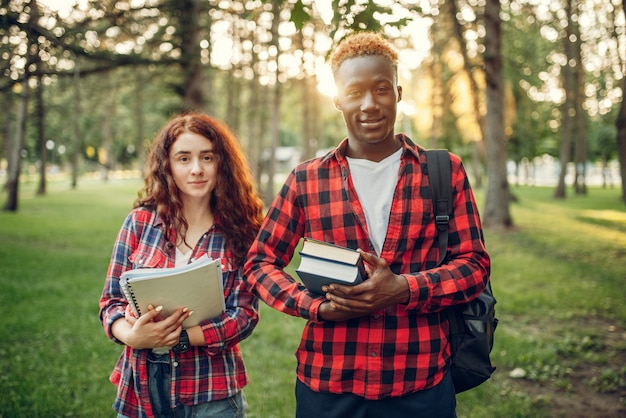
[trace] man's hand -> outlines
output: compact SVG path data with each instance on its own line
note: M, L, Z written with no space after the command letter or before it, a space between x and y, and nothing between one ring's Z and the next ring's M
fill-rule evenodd
M331 284L322 288L326 294L327 301L321 305L319 314L322 320L330 320L339 321L367 315L399 303L407 303L409 299L409 288L406 279L393 273L384 259L359 250L366 264L366 269L368 273L368 278L358 285L350 286Z

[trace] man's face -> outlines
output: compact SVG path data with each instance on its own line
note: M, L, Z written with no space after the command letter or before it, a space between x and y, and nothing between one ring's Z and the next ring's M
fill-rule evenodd
M337 88L337 95L334 100L335 106L342 112L348 132L349 139L363 145L371 145L393 139L397 108L397 103L401 100L402 90L397 84L396 73L392 64L382 56L367 55L350 58L344 61L337 70L335 74L335 81Z

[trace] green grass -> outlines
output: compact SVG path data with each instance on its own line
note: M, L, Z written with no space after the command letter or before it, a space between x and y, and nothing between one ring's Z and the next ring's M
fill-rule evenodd
M122 183L103 186L93 182L83 182L79 190L71 191L66 184L52 184L50 193L44 197L33 197L29 184L25 185L18 213L0 213L0 287L0 392L0 417L38 417L59 416L112 417L110 405L115 393L107 378L119 349L105 338L98 321L98 302L116 233L135 195L136 184Z
M590 189L587 197L572 196L562 201L552 200L552 188L515 188L519 201L511 206L516 231L507 232L486 231L487 244L493 259L492 280L500 322L492 358L498 368L493 378L480 387L458 396L458 417L556 417L553 399L574 394L575 385L583 385L587 394L626 391L626 371L623 366L626 355L626 291L626 212L617 190ZM98 302L115 236L139 188L138 180L110 181L81 180L78 190L70 190L65 182L51 184L47 196L33 196L34 184L24 184L18 213L0 213L0 394L0 417L115 417L111 407L116 390L107 380L121 348L105 338L98 321ZM246 388L250 418L292 417L294 409L295 350L300 338L303 322L276 312L261 304L261 322L251 337L241 344L252 383ZM518 366L528 373L525 380L509 379L508 372ZM584 380L575 378L579 369L591 370Z

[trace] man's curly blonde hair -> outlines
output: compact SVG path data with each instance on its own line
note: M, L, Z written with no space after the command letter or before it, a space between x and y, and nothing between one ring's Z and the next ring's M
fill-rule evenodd
M391 45L381 34L372 32L358 32L349 35L342 40L330 56L329 60L332 72L335 75L342 63L347 59L359 56L381 56L389 60L393 67L397 72L398 59L398 55Z

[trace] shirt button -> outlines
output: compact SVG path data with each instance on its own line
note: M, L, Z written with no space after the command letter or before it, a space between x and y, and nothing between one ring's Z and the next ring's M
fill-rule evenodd
M376 352L371 352L370 356L372 357L376 357Z
M176 361L173 362L173 367L177 367L178 366L178 362Z
M379 319L380 317L380 315L378 314L374 314L373 317L375 319Z

